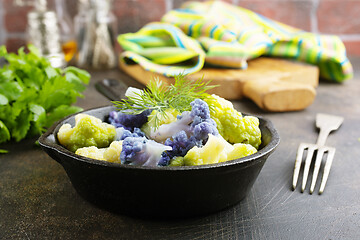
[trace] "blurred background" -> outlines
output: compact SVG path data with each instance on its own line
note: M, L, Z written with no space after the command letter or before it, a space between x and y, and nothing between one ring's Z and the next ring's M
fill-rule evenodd
M343 40L349 56L360 56L360 0L253 0L225 0L229 3L247 8L270 18L310 32L326 34L334 34L339 36ZM180 7L185 0L113 0L111 9L116 18L118 33L135 32L148 22L159 20L169 10ZM16 0L0 0L0 45L5 44L9 51L15 51L26 43L26 37L27 13L33 9L31 6L19 6ZM66 13L72 21L78 13L78 1L70 0L62 0ZM48 8L55 8L56 0L48 0Z

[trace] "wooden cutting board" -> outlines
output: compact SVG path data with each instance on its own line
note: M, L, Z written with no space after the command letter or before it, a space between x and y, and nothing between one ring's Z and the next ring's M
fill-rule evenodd
M236 69L205 68L198 72L186 76L191 80L195 80L202 78L206 81L211 81L211 84L220 86L213 89L208 93L213 93L230 100L240 99L244 97L252 99L259 107L267 111L273 111L278 112L302 110L308 106L314 101L316 94L315 87L318 87L319 72L318 68L312 65L283 59L261 57L248 62L248 68L244 70ZM137 64L126 64L120 60L120 68L127 74L145 85L154 77L158 77L161 80L167 83L172 83L174 79L152 72L147 71Z

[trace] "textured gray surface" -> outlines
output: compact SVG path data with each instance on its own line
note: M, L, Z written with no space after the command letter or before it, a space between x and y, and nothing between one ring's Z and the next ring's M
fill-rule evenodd
M281 142L274 154L269 157L250 193L242 202L234 207L212 215L190 219L164 221L133 218L114 214L98 209L85 201L76 193L62 167L33 144L34 139L27 140L2 146L10 150L10 154L0 155L0 239L360 239L360 160L360 126L359 122L360 112L360 76L357 72L360 68L360 59L351 59L356 71L355 78L341 85L322 82L318 88L315 102L304 111L285 113L264 113L248 100L234 102L237 109L247 113L261 115L270 119L278 129L281 136ZM345 120L340 129L329 136L327 145L336 147L337 151L335 157L326 188L322 195L308 193L309 185L304 193L300 193L300 185L295 191L291 191L291 180L296 151L300 142L315 143L318 132L315 127L315 115L319 112L344 116ZM122 79L132 86L138 85L114 70L106 72L94 72L90 87L85 91L86 98L78 100L78 105L87 108L108 105L108 100L96 92L93 84L105 77Z

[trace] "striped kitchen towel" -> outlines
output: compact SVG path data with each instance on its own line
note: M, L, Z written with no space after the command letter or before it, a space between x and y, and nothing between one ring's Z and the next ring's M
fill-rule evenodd
M187 2L179 9L172 10L163 16L162 23L149 24L133 35L119 35L119 42L123 48L130 51L123 53L122 59L130 58L141 65L146 69L169 76L176 75L184 66L183 73L190 73L198 71L206 64L211 66L237 68L247 68L246 61L261 56L270 56L288 58L313 64L319 67L321 77L336 82L341 82L354 76L352 66L347 57L344 45L337 36L315 34L298 29L267 18L261 15L246 9L228 4L222 1L209 1L205 2ZM146 36L152 38L157 38L152 40L146 38ZM165 28L162 33L161 28ZM185 42L190 44L180 44Z
M199 43L194 39L186 35L178 28L168 23L159 23L155 22L145 26L136 33L129 33L118 35L118 41L125 51L120 56L120 61L129 62L134 62L141 65L146 70L163 74L164 75L170 77L181 74L188 74L196 72L203 68L205 59L205 53Z

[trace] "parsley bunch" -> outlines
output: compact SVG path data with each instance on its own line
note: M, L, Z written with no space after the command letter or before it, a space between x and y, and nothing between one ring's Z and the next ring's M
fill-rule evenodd
M53 68L48 60L40 55L39 51L32 45L28 45L29 53L25 53L24 48L20 48L17 54L13 53L8 53L5 46L0 46L0 58L4 57L7 63L0 68L0 143L12 140L19 141L26 137L39 135L56 121L68 115L82 110L81 108L70 105L76 102L77 97L84 97L81 93L86 88L85 84L88 84L90 77L89 73L85 71L71 66L64 69L57 68ZM3 150L1 152L7 152Z

